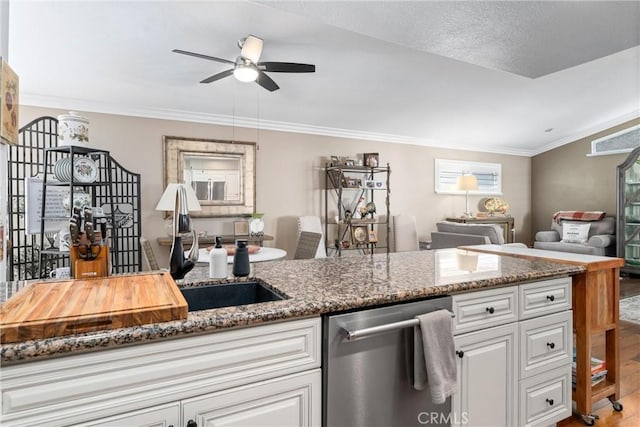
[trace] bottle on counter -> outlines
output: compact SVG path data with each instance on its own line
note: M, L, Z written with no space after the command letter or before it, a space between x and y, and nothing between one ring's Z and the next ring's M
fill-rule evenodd
M250 268L248 250L248 240L244 239L237 239L236 242L235 255L234 253L232 273L236 277L244 277L249 276L250 272Z
M222 241L221 237L217 236L215 238L215 246L210 250L209 255L209 278L215 278L220 279L227 278L227 253L226 249L222 247Z

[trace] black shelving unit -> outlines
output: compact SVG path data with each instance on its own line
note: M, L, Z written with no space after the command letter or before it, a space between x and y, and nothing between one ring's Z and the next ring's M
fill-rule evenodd
M343 251L356 251L362 254L372 254L378 252L389 252L390 218L390 176L391 170L389 164L384 167L352 166L335 166L327 164L325 170L325 244L329 255L342 256ZM375 213L366 214L360 210L369 206L375 206ZM337 215L331 215L334 208Z
M617 256L625 260L625 264L620 270L625 273L640 274L640 146L632 151L624 162L617 167L617 215L616 234Z
M45 226L47 221L59 221L64 218L46 216L47 194L47 187L67 187L70 199L70 206L68 220L73 210L74 193L81 189L89 194L91 198L91 206L109 207L105 216L109 226L111 252L118 253L118 227L112 227L116 222L113 202L112 187L113 183L111 157L109 151L75 146L60 146L45 149L44 170L41 210L42 214L40 226L40 248L44 248L45 238ZM74 162L83 157L90 159L97 167L97 178L92 182L80 182L75 173ZM58 248L40 249L39 264L39 277L46 277L48 269L49 258L57 259L69 256L69 252L63 252ZM70 159L70 179L67 183L50 179L54 174L53 170L56 164L64 158ZM119 270L119 258L115 257L111 262L111 266L115 271ZM98 204L102 194L105 204Z
M93 206L107 207L107 217L110 224L110 262L112 274L141 271L142 264L139 240L141 233L141 213L140 174L130 172L117 162L107 151L81 147L57 147L57 119L53 117L41 117L20 128L19 144L9 146L8 170L9 176L9 204L8 208L9 222L7 259L8 265L6 281L27 280L48 277L50 271L58 267L69 266L69 253L62 252L46 242L43 233L43 221L55 220L68 222L68 217L41 219L40 233L31 234L27 228L27 182L30 177L41 176L47 187L66 186L72 191L81 186L90 192ZM99 175L94 183L55 183L50 180L56 161L66 156L90 156L99 166ZM43 187L43 200L46 192Z

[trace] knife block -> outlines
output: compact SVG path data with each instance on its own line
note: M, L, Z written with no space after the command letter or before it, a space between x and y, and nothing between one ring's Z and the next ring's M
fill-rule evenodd
M105 277L109 275L109 246L103 245L97 257L92 260L86 260L80 257L77 246L72 246L70 249L70 255L72 274L73 278L76 279L96 277Z

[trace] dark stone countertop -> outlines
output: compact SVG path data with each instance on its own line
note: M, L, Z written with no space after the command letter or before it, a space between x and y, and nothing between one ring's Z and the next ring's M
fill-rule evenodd
M406 302L418 299L575 274L585 271L583 267L543 261L526 260L513 257L474 253L478 258L465 258L466 251L449 249L436 251L405 252L323 259L276 261L252 264L251 276L260 279L287 296L286 300L190 312L186 320L175 321L14 343L1 344L0 349L0 363L28 361L78 352L111 348L122 345L149 342L160 339L246 326L313 316L398 302ZM207 264L198 264L178 285L209 281ZM23 282L3 284L2 293L5 298L27 284ZM458 265L467 264L469 260L473 261L474 271L459 270Z

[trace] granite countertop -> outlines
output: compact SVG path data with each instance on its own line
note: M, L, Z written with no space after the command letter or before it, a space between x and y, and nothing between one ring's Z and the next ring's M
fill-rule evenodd
M38 340L0 345L0 362L4 363L25 361L78 352L109 348L121 345L148 342L159 339L245 326L312 316L448 294L585 272L584 267L541 261L448 249L436 251L405 252L336 258L263 262L252 264L251 276L260 279L287 296L285 300L191 312L186 320L167 322ZM180 286L208 281L208 265L200 264L184 278L176 283ZM4 293L9 295L26 284L5 284Z

